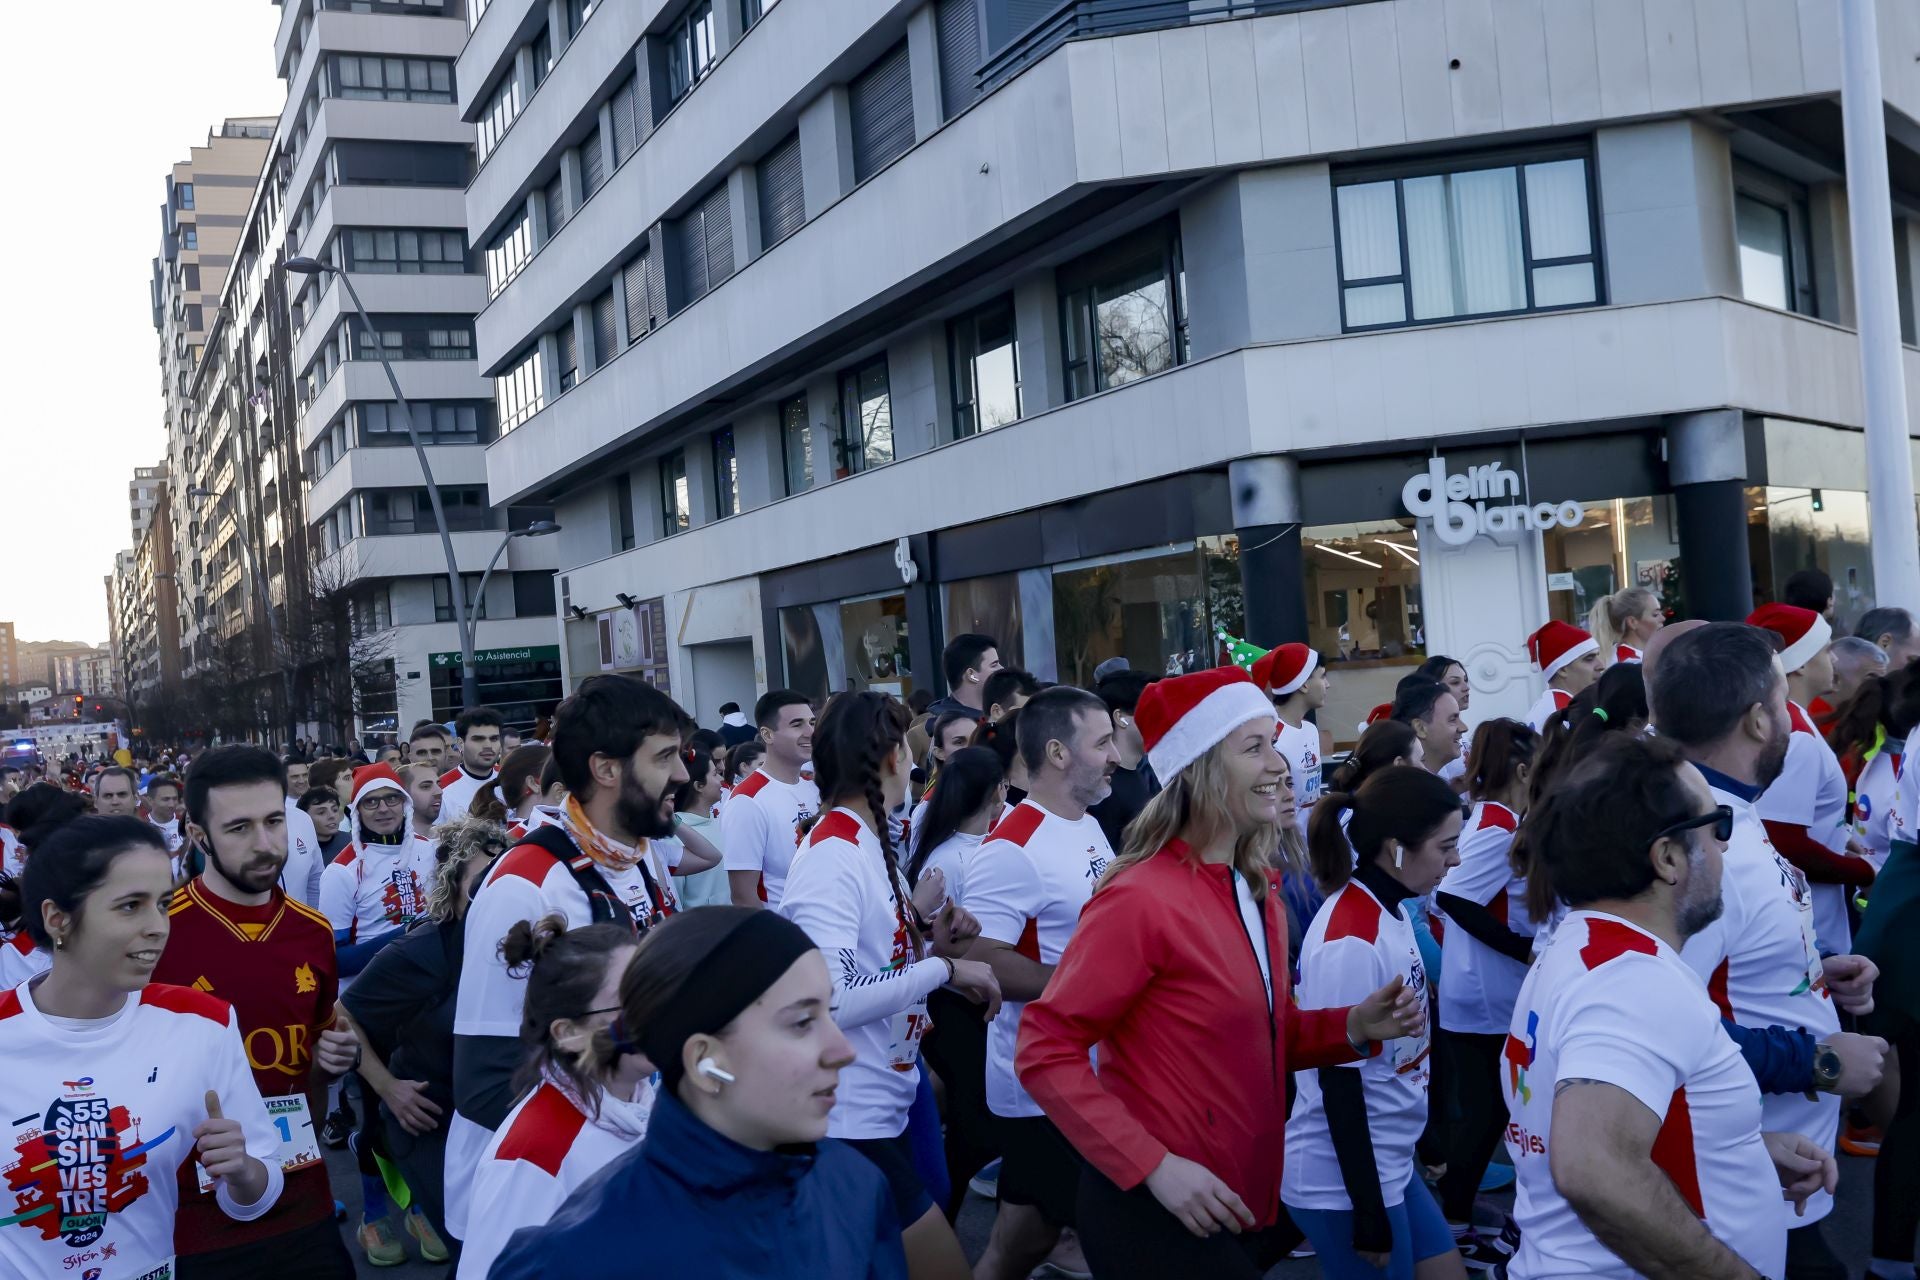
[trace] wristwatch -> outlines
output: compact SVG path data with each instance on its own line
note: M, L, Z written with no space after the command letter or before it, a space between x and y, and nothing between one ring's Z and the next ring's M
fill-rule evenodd
M1821 1042L1815 1045L1812 1066L1813 1087L1809 1094L1837 1092L1843 1066L1837 1052L1829 1043Z

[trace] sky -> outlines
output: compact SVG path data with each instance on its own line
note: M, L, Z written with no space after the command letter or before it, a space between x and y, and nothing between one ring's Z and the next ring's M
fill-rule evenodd
M285 92L273 69L273 37L281 9L269 0L106 0L102 4L28 7L15 16L15 59L0 88L0 143L15 174L13 197L0 206L13 303L3 322L13 371L0 424L0 508L9 519L11 552L0 572L0 620L12 620L19 640L107 641L106 587L116 551L132 546L127 489L134 466L156 464L166 454L157 337L151 321L149 279L162 234L161 211L167 173L225 117L278 115Z

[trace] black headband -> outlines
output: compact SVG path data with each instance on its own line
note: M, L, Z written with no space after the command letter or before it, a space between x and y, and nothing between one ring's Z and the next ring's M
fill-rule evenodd
M638 1045L659 1072L664 1089L674 1091L683 1075L682 1052L686 1041L694 1035L722 1030L779 980L803 954L817 949L803 929L770 909L757 910L725 936L638 1034ZM621 1039L629 1033L617 1026L614 1034Z

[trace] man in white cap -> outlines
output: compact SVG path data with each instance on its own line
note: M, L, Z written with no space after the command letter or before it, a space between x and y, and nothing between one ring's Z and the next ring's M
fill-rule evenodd
M1321 744L1318 726L1306 717L1325 705L1330 678L1316 651L1303 643L1288 643L1280 646L1255 661L1250 674L1273 701L1278 720L1275 747L1288 763L1297 804L1296 821L1304 835L1312 805L1318 800L1322 789Z
M1527 722L1537 732L1543 732L1551 719L1597 679L1604 668L1597 641L1590 633L1573 625L1555 620L1547 623L1527 639L1528 654L1547 683L1547 688L1528 713Z

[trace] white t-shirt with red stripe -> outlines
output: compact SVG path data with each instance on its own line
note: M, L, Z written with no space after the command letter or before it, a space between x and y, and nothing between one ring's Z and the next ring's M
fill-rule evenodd
M1439 987L1441 1027L1453 1032L1504 1035L1511 1022L1514 1003L1526 973L1526 965L1481 943L1451 921L1442 936L1444 982ZM1459 863L1447 873L1438 890L1486 907L1493 918L1517 933L1534 933L1525 905L1526 880L1514 874L1508 855L1520 820L1514 812L1498 802L1482 801L1475 805L1459 843Z
M1028 797L1001 819L966 864L966 908L979 922L982 937L1006 944L1036 963L1057 966L1099 878L1114 855L1098 820L1087 813L1075 821L1056 815ZM1044 1113L1019 1081L1013 1065L1024 1003L1008 1000L988 1026L986 1093L989 1110L1004 1117L1034 1117Z
M51 953L37 947L26 928L11 932L0 929L0 990L9 990L34 976L51 969Z
M841 1074L837 1098L829 1119L828 1136L840 1138L894 1138L903 1132L917 1088L920 1041L928 1026L926 997L946 981L947 963L932 956L914 961L906 907L908 890L897 874L890 885L882 846L867 821L844 806L828 813L810 830L807 847L794 859L778 910L803 929L824 954L835 989L833 1017L853 1047L857 1058Z
M1889 845L1920 843L1920 770L1910 766L1903 758L1888 819L1888 833ZM1909 745L1915 739L1910 734Z
M642 1139L653 1100L653 1086L642 1081L638 1098L629 1101L602 1095L596 1114L590 1114L571 1089L550 1078L546 1078L513 1108L494 1134L474 1172L469 1204L469 1235L465 1237L457 1275L463 1280L483 1280L517 1229L546 1223L581 1184Z
M1301 830L1305 832L1312 805L1318 801L1323 788L1320 733L1317 725L1303 720L1300 725L1290 725L1283 719L1278 719L1274 743L1276 750L1288 761L1297 805L1296 820Z
M1643 661L1644 655L1642 650L1622 642L1615 646L1612 660L1614 664L1629 663L1639 663Z
M821 803L817 785L807 776L793 784L782 783L761 769L756 769L736 787L720 812L721 843L727 872L750 871L759 875L760 898L772 908L780 908L786 884L800 842L803 825L820 811Z
M1849 789L1839 760L1805 709L1789 701L1791 732L1783 772L1761 795L1754 806L1762 820L1804 827L1812 840L1836 853L1844 853L1852 833L1847 821ZM1848 886L1822 883L1812 885L1816 934L1830 953L1845 953L1851 949L1851 936L1846 904Z
M1723 859L1721 918L1687 941L1682 957L1707 983L1707 992L1721 1013L1745 1027L1798 1026L1822 1041L1840 1031L1837 1012L1827 988L1814 926L1813 899L1806 877L1774 849L1753 803L1710 776L1716 802L1734 809L1734 830ZM1835 1094L1766 1094L1763 1104L1765 1130L1800 1133L1827 1151L1834 1151L1841 1103ZM1808 1200L1804 1216L1795 1216L1791 1204L1772 1204L1792 1226L1816 1222L1832 1209L1832 1196L1820 1190ZM1658 1026L1643 1016L1642 1027Z
M346 943L363 942L387 932L403 930L428 913L427 896L436 870L436 852L432 843L410 833L404 841L393 845L354 841L324 868L321 879L319 908L339 936L344 932Z
M1407 911L1410 900L1390 912L1364 884L1351 879L1323 903L1306 932L1299 952L1300 978L1295 999L1301 1009L1335 1008L1357 1004L1398 975L1423 1004L1428 999L1428 982ZM1418 1035L1385 1042L1377 1054L1334 1069L1359 1071L1385 1207L1401 1204L1414 1171L1412 1153L1427 1122L1431 1029ZM1322 1089L1315 1071L1297 1072L1295 1103L1286 1127L1281 1196L1283 1203L1298 1208L1344 1211L1352 1209L1330 1133Z
M8 876L19 877L24 867L24 847L11 827L0 823L0 867Z
M1522 986L1500 1073L1511 1116L1505 1140L1518 1176L1514 1211L1522 1239L1509 1270L1513 1277L1630 1277L1637 1274L1592 1234L1555 1186L1550 1167L1552 1115L1558 1081L1577 1079L1600 1081L1630 1093L1662 1121L1651 1157L1712 1234L1763 1275L1782 1275L1791 1206L1781 1200L1774 1168L1762 1139L1763 1104L1755 1079L1692 971L1671 946L1627 920L1578 909L1568 914Z
M1563 690L1551 687L1546 689L1530 710L1527 717L1527 723L1537 732L1543 732L1549 720L1558 712L1565 709L1572 701L1573 695Z
M206 1093L216 1092L225 1116L242 1124L247 1152L266 1165L269 1185L260 1200L244 1208L235 1204L224 1180L212 1192L227 1217L250 1222L272 1209L284 1186L279 1140L248 1065L237 1019L228 1003L194 989L156 984L127 995L118 1013L84 1023L55 1022L35 1006L30 982L0 994L0 1110L8 1126L0 1141L0 1173L10 1194L0 1205L0 1275L12 1277L94 1276L99 1280L138 1280L172 1275L180 1163L194 1158L193 1130L207 1119Z
M1860 771L1853 788L1852 822L1854 834L1868 850L1868 858L1878 869L1883 867L1890 852L1896 829L1893 819L1904 771L1905 741L1888 739Z
M441 807L437 822L446 822L466 815L473 801L485 787L492 785L497 778L497 771L491 771L485 775L477 777L467 772L464 766L457 765L439 777L441 789Z

